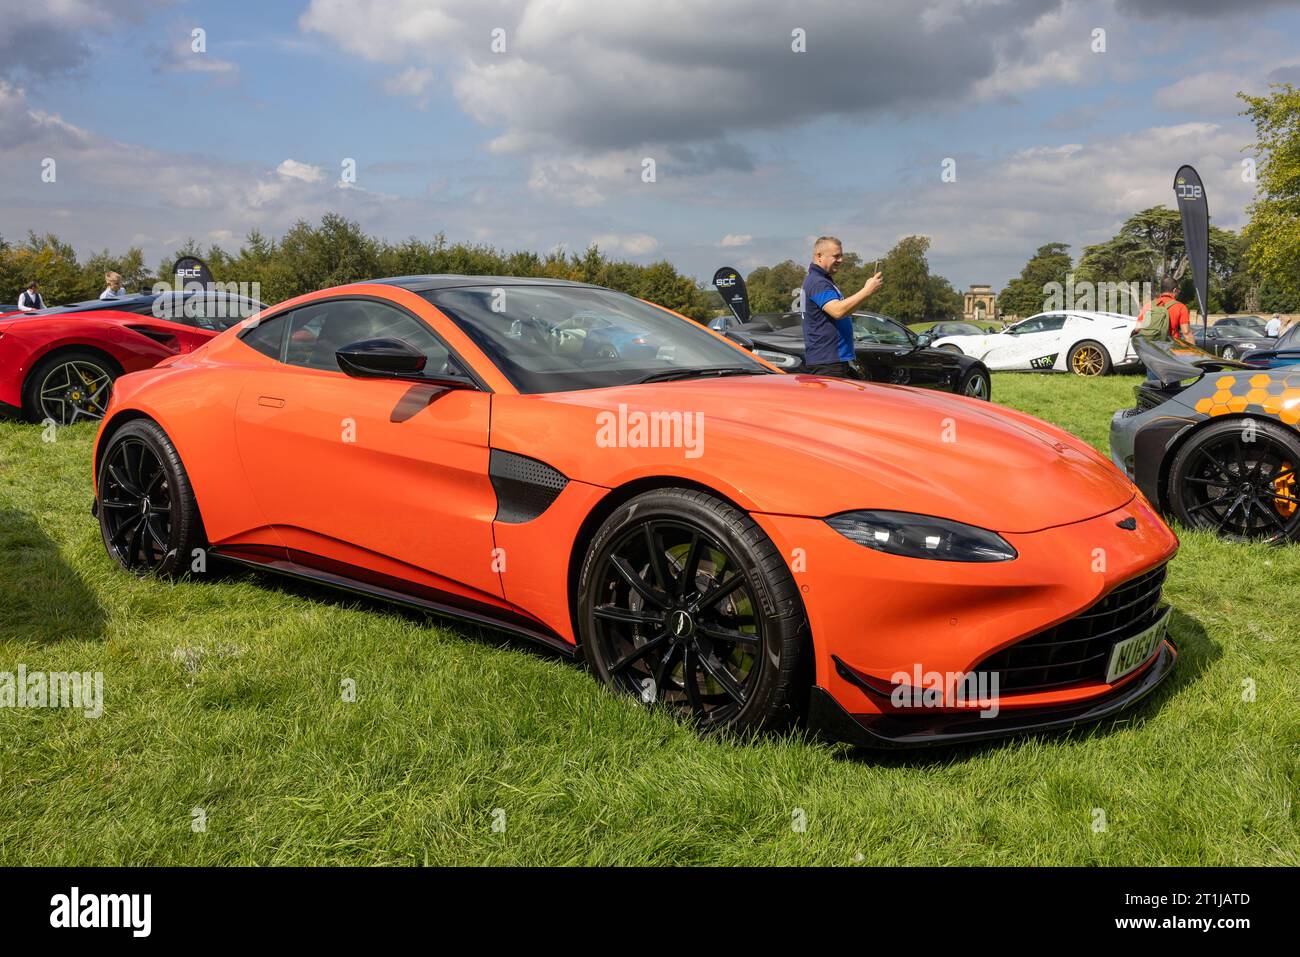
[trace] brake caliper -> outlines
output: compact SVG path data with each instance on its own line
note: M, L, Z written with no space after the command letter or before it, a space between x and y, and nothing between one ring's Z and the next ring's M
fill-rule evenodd
M1296 490L1297 486L1295 473L1292 464L1284 461L1281 468L1283 474L1274 480L1272 484L1276 493L1280 496L1274 500L1275 508L1281 516L1290 519L1297 510L1296 497Z

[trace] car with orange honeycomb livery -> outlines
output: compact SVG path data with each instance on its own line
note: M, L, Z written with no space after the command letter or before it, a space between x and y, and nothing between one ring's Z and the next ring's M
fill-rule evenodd
M702 730L750 731L780 727L796 719L850 742L884 746L924 745L1071 726L1130 709L1169 676L1176 658L1161 587L1178 541L1127 479L1088 444L1045 422L977 399L891 385L782 373L716 332L653 304L589 284L502 277L416 276L363 282L310 293L266 310L192 352L118 379L93 454L94 509L109 556L137 574L186 575L200 553L501 628L585 661L607 687L690 718ZM656 346L653 350L588 350L538 330L561 329L592 313Z
M1127 473L1158 510L1191 528L1206 528L1225 538L1279 543L1300 540L1300 492L1295 473L1300 463L1300 365L1263 369L1215 356L1185 344L1136 339L1135 344L1150 376L1136 388L1136 406L1118 411L1112 419L1110 442L1113 462Z

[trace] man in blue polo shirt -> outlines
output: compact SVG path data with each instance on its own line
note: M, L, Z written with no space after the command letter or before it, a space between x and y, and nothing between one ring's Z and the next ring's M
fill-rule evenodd
M856 363L851 314L882 285L881 272L877 272L867 280L859 291L845 299L832 280L843 259L842 243L837 237L823 236L816 240L811 263L803 285L803 301L802 326L805 345L805 370L812 374L848 378L865 378Z

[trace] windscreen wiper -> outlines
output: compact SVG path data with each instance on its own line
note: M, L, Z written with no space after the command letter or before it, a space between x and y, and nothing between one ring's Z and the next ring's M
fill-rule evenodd
M698 377L717 377L737 375L746 375L767 374L767 370L759 368L754 369L732 366L724 367L704 367L671 369L650 374L640 379L636 380L638 384L667 381Z

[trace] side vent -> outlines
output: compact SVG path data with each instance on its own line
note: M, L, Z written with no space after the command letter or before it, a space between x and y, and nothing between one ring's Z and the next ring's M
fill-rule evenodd
M543 462L517 454L494 449L490 451L489 474L498 502L496 521L513 524L528 522L543 514L558 497L568 483L568 479L561 473Z

